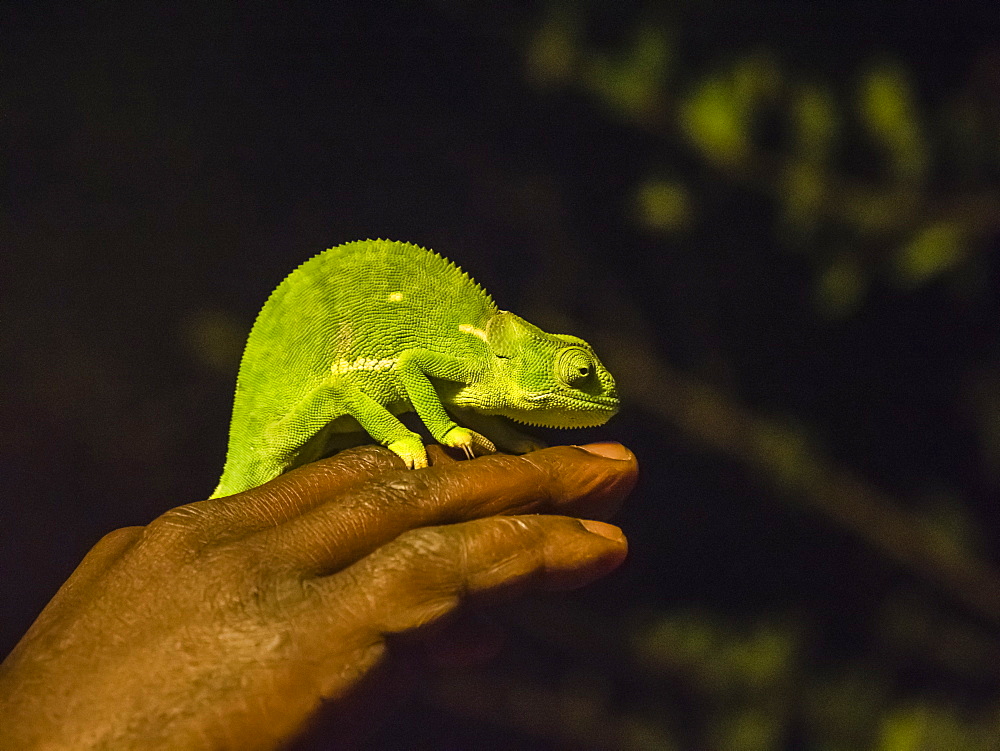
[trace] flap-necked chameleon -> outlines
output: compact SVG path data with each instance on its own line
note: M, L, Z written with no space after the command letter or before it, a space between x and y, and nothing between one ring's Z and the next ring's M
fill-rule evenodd
M324 454L334 434L362 431L400 456L409 468L426 467L427 455L421 438L395 416L413 410L437 442L462 449L467 456L503 449L521 454L539 446L503 418L530 425L565 428L599 426L616 413L619 404L613 379L585 340L568 335L546 333L514 314L497 308L490 296L460 268L434 252L409 243L367 239L339 245L312 257L287 276L268 298L251 329L239 369L225 468L212 498L245 491Z

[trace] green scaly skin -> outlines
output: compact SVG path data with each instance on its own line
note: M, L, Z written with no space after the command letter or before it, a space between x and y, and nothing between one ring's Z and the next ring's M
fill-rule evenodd
M563 428L600 426L619 409L613 379L584 340L568 335L548 334L511 313L498 310L490 296L459 268L433 252L411 244L384 240L350 242L324 251L299 266L270 295L250 333L239 370L226 463L213 499L256 487L290 469L325 455L338 434L364 432L399 455L411 469L426 466L427 456L421 437L404 426L395 415L415 411L436 441L472 456L501 448L519 454L540 446L516 430L503 418L531 425ZM457 425L452 414L472 428Z

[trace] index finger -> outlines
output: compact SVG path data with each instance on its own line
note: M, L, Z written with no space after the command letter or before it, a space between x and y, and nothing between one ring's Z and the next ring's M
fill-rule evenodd
M424 526L449 524L497 515L548 513L606 519L616 510L637 480L637 458L621 444L596 444L589 447L559 446L519 456L497 454L466 461L441 464L422 469L396 472L357 486L339 497L281 525L258 533L255 538L262 553L314 575L328 574L353 563L404 532Z
M218 542L239 537L281 524L310 510L355 487L404 467L402 460L394 453L380 446L365 445L347 449L330 458L319 461L281 475L258 487L233 495L197 502L189 505L198 509L202 526L214 528L213 542Z

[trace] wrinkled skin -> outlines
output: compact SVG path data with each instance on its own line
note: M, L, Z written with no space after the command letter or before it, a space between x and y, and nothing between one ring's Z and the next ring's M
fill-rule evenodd
M274 749L288 746L322 710L338 719L323 731L332 748L349 742L351 728L371 725L384 702L384 679L398 662L421 656L475 653L481 642L459 614L526 591L579 587L614 570L625 558L626 542L618 527L574 518L608 518L632 487L636 476L635 456L617 444L597 444L589 448L555 447L518 457L495 455L457 463L431 446L432 467L408 472L394 453L371 445L310 464L242 494L178 506L143 527L122 528L107 535L92 549L0 668L0 748Z

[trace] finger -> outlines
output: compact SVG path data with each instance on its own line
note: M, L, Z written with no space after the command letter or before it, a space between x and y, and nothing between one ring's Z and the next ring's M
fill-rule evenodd
M213 541L221 542L281 524L367 481L401 469L403 463L396 454L380 446L366 445L348 449L326 459L311 463L282 475L259 487L231 496L189 504L209 532L218 531Z
M436 443L427 445L426 448L429 462L431 466L450 463L455 463L462 460L450 455L442 445Z
M144 528L140 526L118 528L104 535L87 554L60 589L56 599L85 588L99 578L134 545L141 536Z
M71 584L77 578L93 578L94 575L102 573L136 542L141 535L144 528L140 526L131 526L113 530L103 536L93 548L89 551L66 583Z
M525 456L494 455L461 462L443 463L420 470L391 473L375 481L356 486L352 491L281 526L261 532L256 542L262 556L273 556L311 576L334 572L360 559L406 531L420 527L456 523L499 514L553 513L602 518L615 511L636 482L637 466L634 455L619 444L600 444L598 450L619 459L571 446L554 447Z
M619 567L627 554L627 543L621 531L612 525L557 516L532 515L486 518L449 526L423 528L407 532L341 573L315 581L319 592L337 604L340 613L349 612L363 628L385 635L428 626L453 613L464 601L490 602L532 589L570 589L585 585Z

